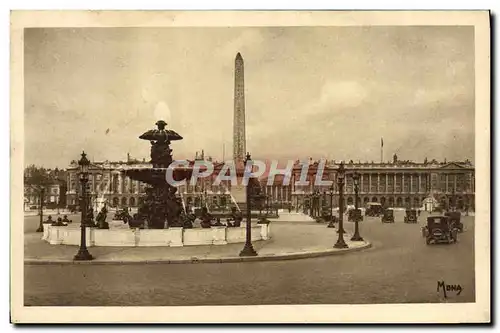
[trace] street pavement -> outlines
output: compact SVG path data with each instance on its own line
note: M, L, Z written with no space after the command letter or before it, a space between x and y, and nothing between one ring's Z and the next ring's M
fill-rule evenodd
M360 224L361 235L373 244L372 249L336 256L280 261L229 263L167 264L89 265L25 265L25 305L51 306L163 306L186 305L245 305L268 304L355 304L378 303L474 302L474 217L464 217L465 231L459 235L459 243L447 245L426 245L419 224L405 224L399 220L392 224L383 224L377 218L368 218ZM452 292L445 300L442 292L437 292L437 281L443 281L447 284L460 284L463 290L459 296ZM25 232L36 228L37 222L25 217ZM352 233L353 223L345 222L347 231ZM425 218L424 213L419 219L421 225Z

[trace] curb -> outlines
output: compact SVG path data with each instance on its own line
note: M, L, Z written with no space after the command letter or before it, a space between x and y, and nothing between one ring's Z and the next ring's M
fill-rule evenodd
M189 259L181 259L137 260L101 260L97 259L92 261L77 261L66 259L56 259L52 260L38 259L24 259L24 265L124 265L129 264L133 265L142 264L186 264L209 263L226 263L249 262L268 261L291 260L310 258L338 255L361 251L367 249L372 248L371 242L367 242L360 247L313 252L305 252L285 254L275 255L270 255L251 257L236 257L214 258L198 258L194 257Z

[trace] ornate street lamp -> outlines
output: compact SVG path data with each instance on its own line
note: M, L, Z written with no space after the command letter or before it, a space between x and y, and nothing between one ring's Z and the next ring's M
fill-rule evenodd
M43 222L43 209L45 193L45 188L41 188L40 191L40 202L39 213L40 217L39 226L36 232L42 232L44 231Z
M351 237L351 241L364 241L364 239L360 236L359 231L359 222L361 218L361 212L358 207L359 203L359 180L360 176L356 170L353 175L354 188L355 192L355 232L352 238Z
M89 260L93 259L92 255L88 252L86 245L86 236L87 218L88 220L87 211L88 207L86 191L86 187L89 180L89 169L90 161L86 157L85 151L81 153L81 158L78 163L80 168L80 179L82 192L81 195L81 221L80 225L81 229L81 238L80 247L78 253L74 256L74 260L80 261Z
M246 241L244 247L238 256L257 256L258 254L252 246L251 237L251 196L250 176L246 188L246 207L247 211L246 234ZM251 173L252 169L251 161L251 157L249 153L247 153L245 161L245 173L247 174Z
M330 228L335 228L333 214L333 203L334 187L333 182L329 190L330 200L330 221L327 227Z
M319 197L319 194L317 190L315 190L313 194L313 217L315 217L315 219L318 215Z
M55 179L58 186L57 187L56 205L57 213L58 217L60 214L60 206L59 208L60 201L59 203L60 196L61 180L59 177L59 173L57 169L55 171Z
M348 246L345 242L343 236L345 232L343 228L343 216L344 210L343 193L345 178L345 171L343 162L339 165L337 180L339 188L339 220L338 239L334 247L337 248L348 248Z

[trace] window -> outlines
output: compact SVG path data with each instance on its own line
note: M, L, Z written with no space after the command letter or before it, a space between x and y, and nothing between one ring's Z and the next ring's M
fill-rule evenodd
M388 192L393 192L394 190L394 176L393 174L389 174L387 175L388 179L387 177Z
M362 183L362 191L365 192L369 192L369 174L364 174L362 178L363 178Z
M348 176L345 177L346 183L346 192L353 192L353 181L352 177Z
M410 190L410 180L412 176L410 175L404 175L403 182L403 191L405 192L409 192Z
M396 175L395 180L395 190L396 192L400 192L401 191L402 183L402 176L400 175Z
M378 185L379 188L379 192L385 192L386 190L386 175L381 174L379 177L380 181Z

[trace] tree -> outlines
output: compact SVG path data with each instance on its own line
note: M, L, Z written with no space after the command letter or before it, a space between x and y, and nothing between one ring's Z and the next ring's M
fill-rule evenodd
M53 180L50 175L47 169L43 168L39 168L34 165L30 165L25 169L24 174L24 182L25 188L28 188L33 193L38 196L40 204L39 208L40 210L40 223L37 232L43 232L43 212L44 198L46 190L49 185L53 184Z

